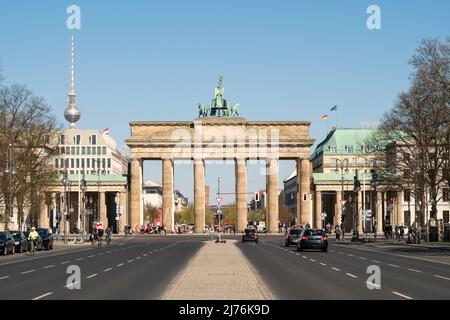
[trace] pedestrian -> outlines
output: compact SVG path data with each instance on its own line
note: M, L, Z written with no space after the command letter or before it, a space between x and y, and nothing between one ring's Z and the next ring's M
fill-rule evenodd
M340 241L341 230L340 230L339 226L336 226L335 230L336 238L337 241Z
M404 228L403 223L400 227L400 232L399 230L400 234L399 237L399 241L402 240L403 240L404 236Z

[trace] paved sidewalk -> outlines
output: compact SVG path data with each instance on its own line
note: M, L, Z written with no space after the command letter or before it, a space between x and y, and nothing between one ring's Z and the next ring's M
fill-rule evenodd
M164 300L266 300L271 298L267 290L250 266L246 259L236 245L237 240L227 240L227 243L217 243L210 241L205 244L192 259L186 267L173 281L161 298Z

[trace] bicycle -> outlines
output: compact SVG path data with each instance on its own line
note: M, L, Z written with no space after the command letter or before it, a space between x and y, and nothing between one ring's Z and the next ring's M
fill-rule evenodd
M97 246L100 248L102 245L102 236L98 236L97 239Z
M111 240L111 236L110 235L106 235L106 242L109 247Z
M29 244L30 247L29 250L30 255L34 256L35 254L35 240L31 240Z

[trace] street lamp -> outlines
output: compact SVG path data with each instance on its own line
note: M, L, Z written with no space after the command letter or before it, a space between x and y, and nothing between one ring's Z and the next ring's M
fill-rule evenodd
M344 173L348 173L349 171L348 167L349 163L348 159L336 159L336 167L335 172L337 173L341 172L341 201L342 199L341 208L341 225L342 239L345 239L345 219L346 215L344 201L345 201L344 186ZM339 221L337 221L337 224L339 224Z
M64 242L66 245L67 241L67 231L68 233L67 226L68 209L67 198L67 187L70 183L71 182L69 178L68 177L68 172L66 167L64 170L64 172L62 182L64 186L64 231Z
M9 184L8 188L6 205L7 207L6 214L7 212L7 220L6 218L7 223L5 223L5 229L9 231L9 221L13 216L13 211L12 180L12 176L15 175L15 165L14 161L13 148L12 144L9 144L7 150L7 155L5 168L4 173L8 176L9 180Z
M86 197L87 183L85 177L85 172L83 168L83 176L80 185L81 190L82 194L82 210L83 222L83 226L82 241L84 242L85 235L86 231Z
M359 241L358 222L359 224L358 209L357 205L358 194L361 188L359 179L358 178L358 171L357 169L354 178L353 199L354 203L353 204L353 212L354 222L353 235L352 242L356 242Z
M374 242L376 241L377 231L377 205L376 201L377 197L377 193L376 189L378 181L378 175L376 171L377 170L372 169L371 172L372 173L371 186L373 187L371 203L372 203L372 228L374 232Z
M96 161L97 165L98 184L98 190L97 205L97 209L95 219L95 221L99 221L100 219L99 213L100 207L100 173L102 173L102 175L106 175L106 171L104 166L103 165L103 170L100 169L100 165L101 159L97 159ZM107 220L105 223L107 224Z

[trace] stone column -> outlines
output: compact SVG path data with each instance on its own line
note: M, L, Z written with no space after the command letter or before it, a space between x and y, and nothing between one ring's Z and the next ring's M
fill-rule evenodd
M195 222L195 233L204 233L205 223L205 163L203 159L194 160L194 200Z
M342 196L342 192L340 191L336 191L336 195L335 212L335 216L334 225L341 225L342 215L342 208L341 204Z
M103 226L106 230L107 227L109 227L109 223L107 214L107 210L106 201L105 192L100 192L100 197L99 206L100 204L99 210L99 214L100 220L103 224Z
M174 202L174 168L172 159L162 159L162 186L163 192L162 215L164 227L166 232L171 233L173 232L173 224Z
M297 189L298 187L297 196L297 222L304 225L308 223L313 225L315 221L311 221L311 205L310 196L311 192L310 188L311 182L311 174L310 163L308 159L297 158L296 162L297 170Z
M322 208L322 198L321 193L320 191L316 191L315 196L315 223L315 227L320 228L322 228L322 222L321 218Z
M363 232L363 227L362 214L363 206L362 208L363 198L363 193L361 190L358 194L358 204L357 208L358 212L358 231L360 235L361 236Z
M383 216L382 196L382 192L378 191L377 192L376 199L377 210L376 214L377 220L377 233L382 233L383 231L383 221L382 214Z
M40 205L39 222L39 227L45 228L49 228L50 224L49 223L49 219L48 212L49 208L46 202L45 195L41 198L43 198Z
M140 216L141 192L142 187L140 178L141 174L142 164L142 159L132 159L131 164L130 199L130 224L133 229L140 224Z
M247 165L245 159L236 159L235 166L235 178L236 186L235 184L236 200L236 214L237 212L236 230L238 232L244 232L247 225L247 217L248 213L247 202Z
M127 201L127 196L126 192L120 192L119 195L119 205L121 208L122 209L119 221L119 224L120 230L118 230L118 234L119 233L123 232L124 228L127 223L128 210L126 209L128 208Z
M266 170L267 188L266 193L268 197L267 205L268 223L268 232L273 233L278 233L278 222L279 218L278 203L278 159L267 159Z
M404 224L404 217L403 202L403 198L404 194L403 191L399 191L398 193L397 191L396 211L397 217L397 224L400 225Z

